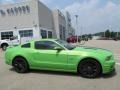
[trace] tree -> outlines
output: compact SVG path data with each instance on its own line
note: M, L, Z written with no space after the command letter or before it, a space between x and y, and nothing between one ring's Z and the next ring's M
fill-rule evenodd
M92 38L92 34L89 34L88 37L91 41Z
M110 38L111 34L109 29L105 31L105 37Z
M110 35L111 38L115 37L115 33L112 31Z

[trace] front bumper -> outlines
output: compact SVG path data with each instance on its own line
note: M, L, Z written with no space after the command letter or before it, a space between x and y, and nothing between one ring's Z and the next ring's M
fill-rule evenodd
M5 53L5 63L9 65L12 65L11 55L7 55L9 54L6 52Z
M103 74L107 74L112 72L115 71L115 61L113 60L109 60L111 61L106 61L103 66Z

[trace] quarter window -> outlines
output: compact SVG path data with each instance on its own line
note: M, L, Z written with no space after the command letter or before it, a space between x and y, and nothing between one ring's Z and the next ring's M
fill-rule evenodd
M21 46L23 48L30 48L30 43L28 43Z

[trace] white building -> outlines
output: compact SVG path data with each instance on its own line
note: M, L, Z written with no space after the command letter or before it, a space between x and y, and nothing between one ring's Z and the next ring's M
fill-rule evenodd
M54 10L53 13L54 26L56 38L64 40L66 39L66 20L64 15L61 11L57 9L58 10Z
M0 40L3 39L8 39L14 35L16 35L20 34L21 37L25 40L32 38L39 38L40 40L41 36L43 38L51 38L56 35L52 35L54 34L54 32L53 15L51 10L38 0L30 0L32 1L28 1L20 3L4 5L0 5Z
M22 36L21 37L21 41L27 41L31 39L51 38L55 38L59 39L66 40L69 36L74 35L74 31L75 31L73 27L72 26L71 21L71 17L69 13L67 11L65 16L60 10L56 10L52 11L42 3L38 0L29 0L24 2L13 4L0 5L0 40L7 39L8 39L13 36L18 35Z

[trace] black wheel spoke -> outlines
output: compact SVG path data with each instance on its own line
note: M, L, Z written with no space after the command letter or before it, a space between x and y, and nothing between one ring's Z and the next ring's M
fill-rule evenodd
M82 62L80 68L79 66L80 73L82 76L90 78L95 77L100 73L100 68L99 64L95 61L84 61L86 62Z
M27 71L28 70L28 66L26 62L22 59L20 58L21 59L16 59L13 63L13 65L15 69L18 73L23 73Z

